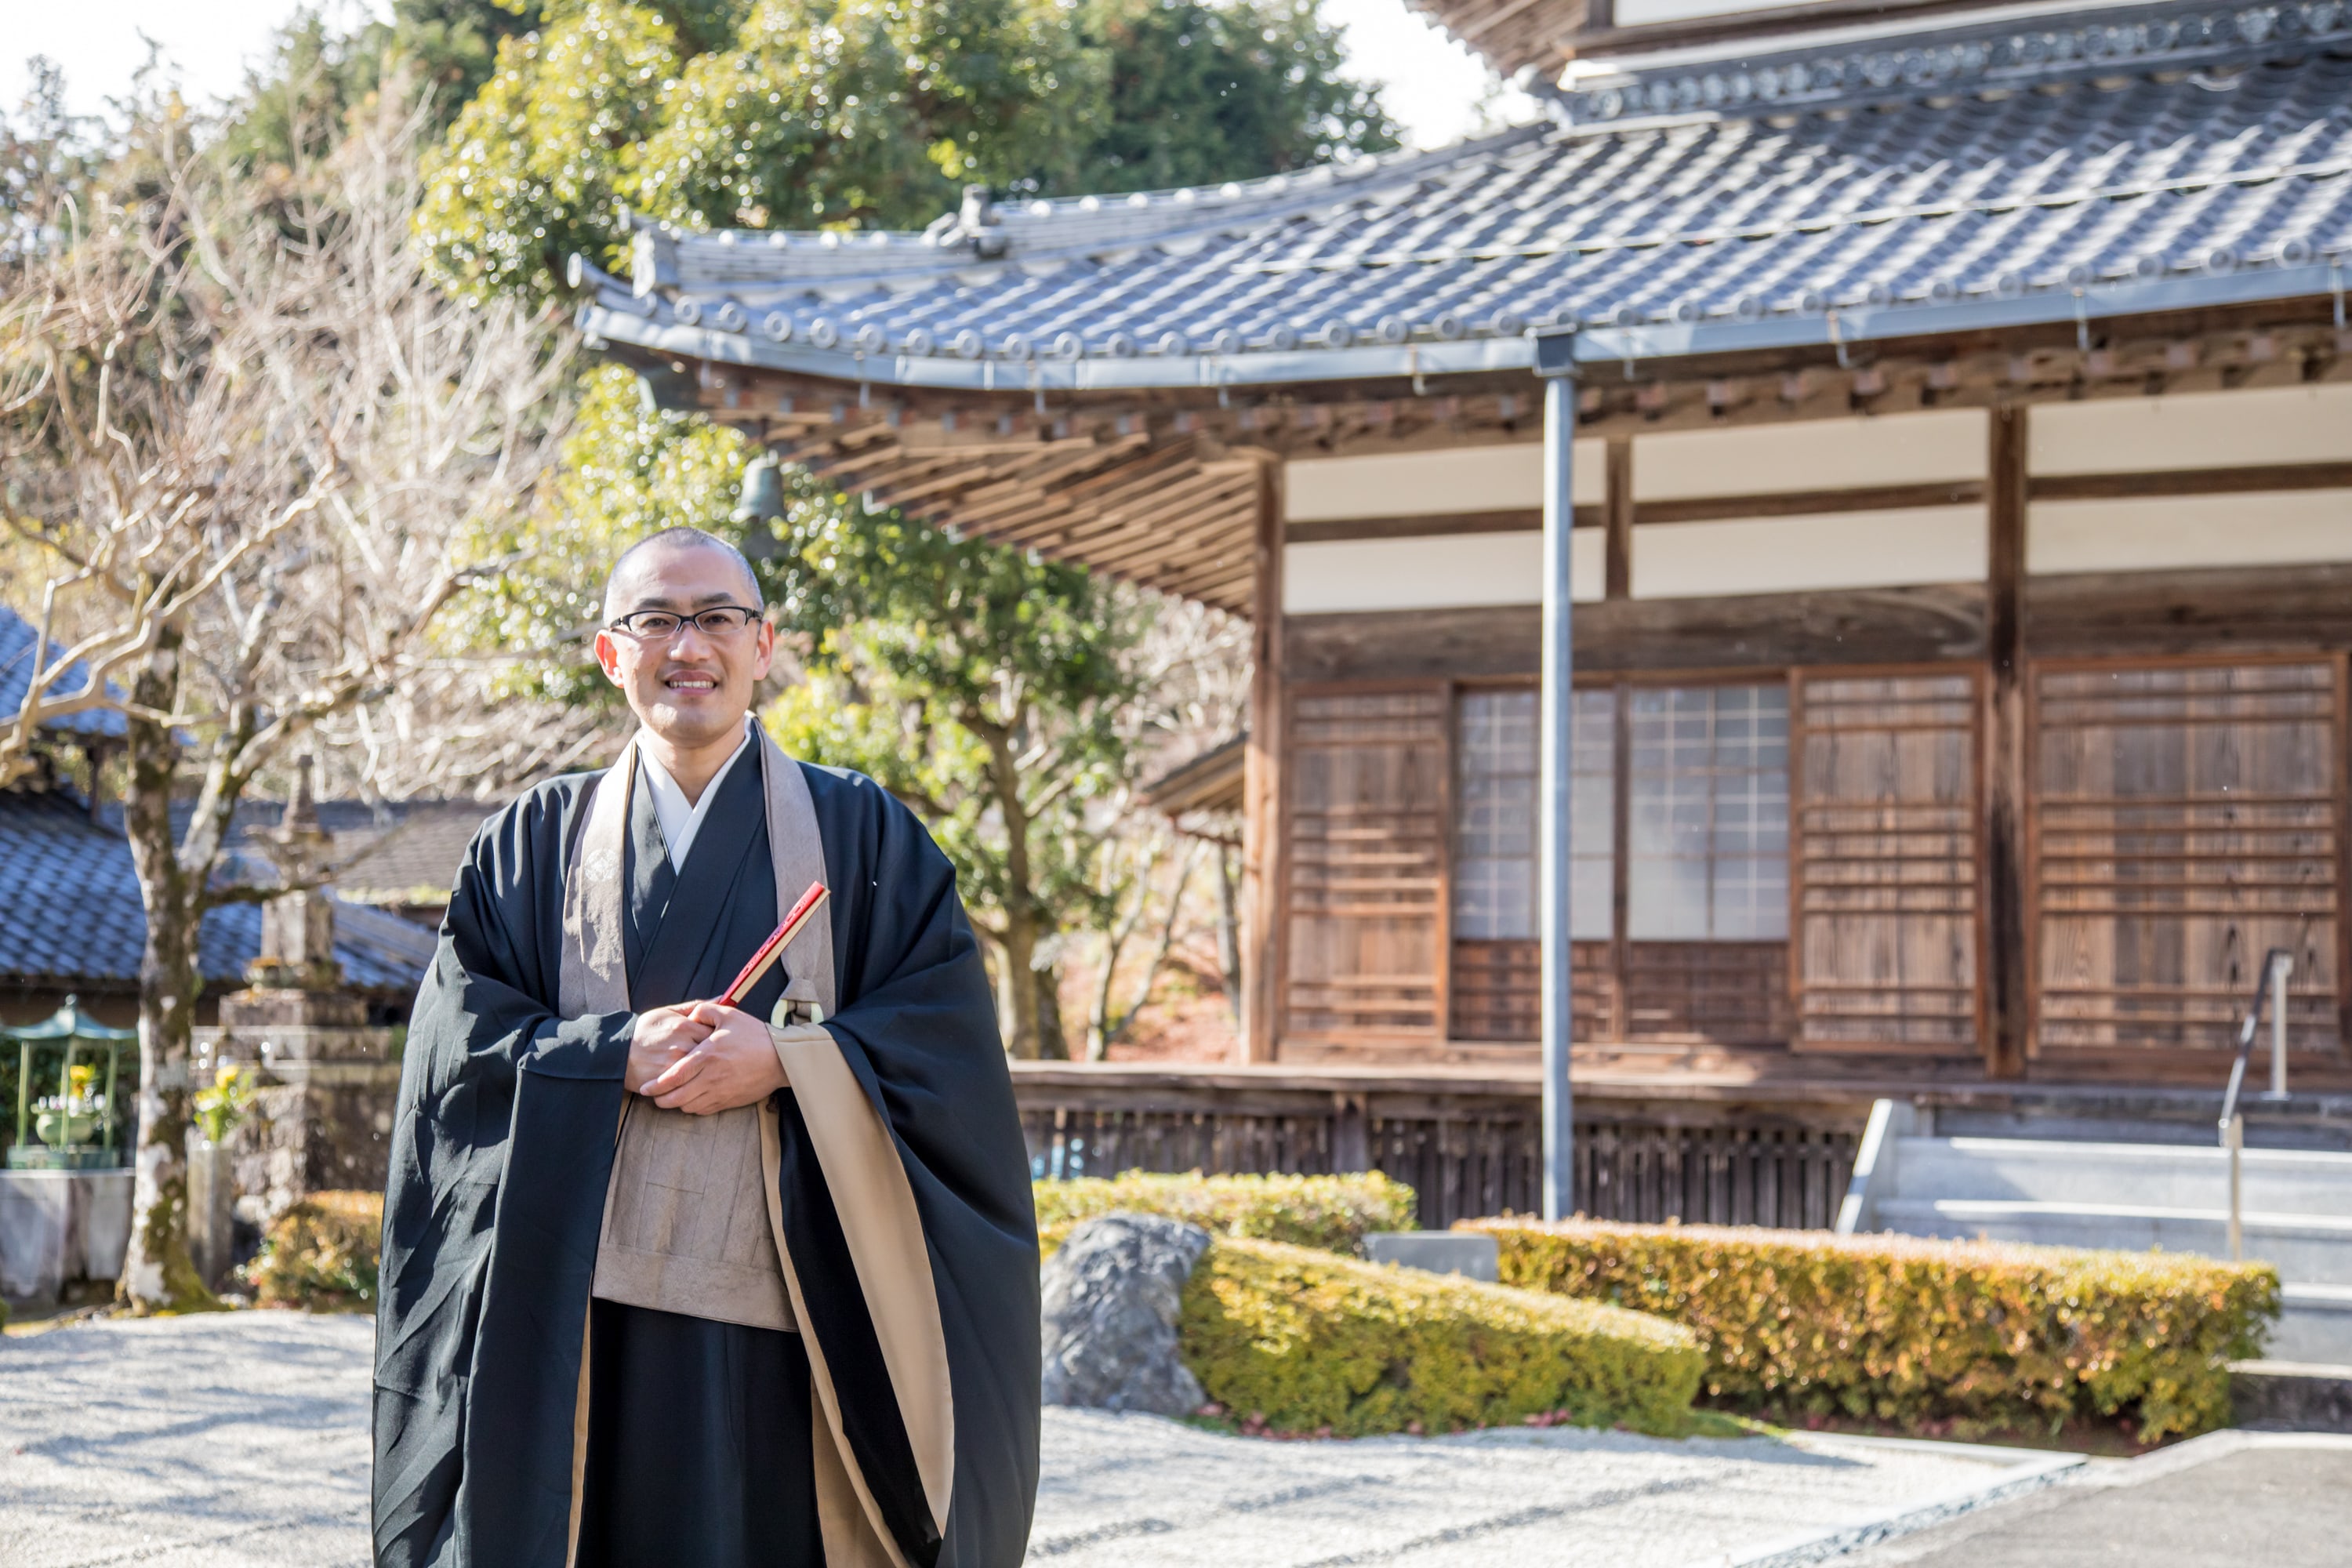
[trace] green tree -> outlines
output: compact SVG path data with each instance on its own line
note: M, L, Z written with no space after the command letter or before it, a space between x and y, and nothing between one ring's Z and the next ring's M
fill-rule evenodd
M1322 20L1316 0L1256 0L1245 5L1215 5L1195 0L1089 0L1083 27L1108 57L1109 116L1085 150L1077 179L1088 188L1115 192L1213 184L1285 171L1395 145L1394 131L1370 90L1345 77L1339 30Z
M501 37L492 69L428 160L416 237L444 286L475 299L558 296L566 258L578 252L620 270L629 249L625 209L695 226L919 226L951 207L965 181L1015 194L1126 190L1257 176L1394 142L1373 92L1339 78L1339 37L1311 0L719 0L656 8L618 0L542 0L533 26ZM1063 567L862 509L803 477L781 556L767 567L786 628L804 635L810 680L774 708L769 721L802 755L862 768L917 806L959 866L976 920L994 952L1009 1044L1021 1054L1065 1054L1053 973L1057 936L1109 920L1097 864L1148 677L1134 652L1140 617L1133 595ZM527 563L471 606L503 645L545 650L541 691L582 701L608 701L579 636L614 551L652 527L688 521L726 531L748 445L695 417L649 412L617 369L586 386L554 503L499 545Z
M588 646L600 616L604 570L625 543L668 526L695 526L732 538L739 531L731 517L744 466L755 450L748 437L698 416L654 407L636 376L625 367L604 363L581 376L572 431L563 442L552 482L525 517L501 520L471 545L476 558L513 560L514 568L473 588L453 610L444 638L453 649L493 647L519 655L508 689L577 704L618 704L617 693L595 668Z
M1259 175L1395 142L1374 92L1339 76L1339 37L1311 0L773 0L659 9L616 0L547 0L540 25L499 40L494 70L458 115L431 163L419 236L444 282L465 293L553 295L572 252L620 268L629 245L625 209L692 226L920 226L953 205L960 184L977 181L1010 193L1118 191Z
M1136 597L1077 568L985 542L961 541L804 480L786 516L781 550L766 570L781 626L806 637L806 680L784 692L764 717L781 744L799 757L861 770L912 805L956 863L975 924L992 950L1008 1049L1019 1057L1066 1058L1054 960L1055 938L1071 928L1100 925L1106 913L1093 874L1097 847L1116 819L1110 806L1126 776L1135 712L1147 693L1135 654L1144 628Z
M500 40L538 26L540 0L394 0L389 17L372 19L350 32L338 28L316 6L300 10L277 31L266 65L247 73L245 89L220 137L221 149L245 169L288 168L326 155L342 136L350 112L394 78L424 105L431 130L437 135L488 79Z

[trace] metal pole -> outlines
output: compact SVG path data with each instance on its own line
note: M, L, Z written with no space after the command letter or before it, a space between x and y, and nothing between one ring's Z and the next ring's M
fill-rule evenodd
M2227 1237L2230 1258L2234 1261L2242 1259L2242 1157L2243 1143L2243 1116L2240 1114L2232 1116L2227 1125L2229 1204L2227 1227Z
M1572 755L1571 531L1573 519L1571 474L1576 402L1576 384L1564 374L1547 381L1544 423L1544 489L1538 847L1542 1068L1543 1212L1547 1220L1565 1217L1574 1208L1572 1100L1570 1068L1572 1001L1570 942L1571 887L1570 827Z
M2293 962L2282 956L2273 964L2270 978L2272 993L2272 1045L2271 1086L2266 1099L2284 1100L2289 1098L2286 1053L2288 981L2293 970Z

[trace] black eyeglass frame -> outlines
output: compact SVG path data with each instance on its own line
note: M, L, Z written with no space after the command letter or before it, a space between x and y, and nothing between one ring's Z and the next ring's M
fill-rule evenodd
M649 608L617 616L606 628L636 638L647 640L667 640L674 637L690 623L706 637L716 638L732 636L746 629L763 616L764 609L735 605L718 605L690 613ZM677 622L666 634L641 630L634 624L652 616ZM712 615L742 616L742 622L715 629L703 624L703 617Z

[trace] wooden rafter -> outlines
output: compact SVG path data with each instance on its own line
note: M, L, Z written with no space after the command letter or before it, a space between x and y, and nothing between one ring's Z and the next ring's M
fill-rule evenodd
M1109 391L1054 398L898 388L859 403L828 382L737 367L723 389L702 389L698 404L837 484L970 535L1005 541L1237 611L1252 602L1253 460L1228 455L1246 447L1281 458L1365 455L1522 444L1536 439L1537 389L1524 373L1476 373L1415 390L1408 381L1316 384L1250 389ZM1603 438L1899 413L2352 380L2352 334L2336 328L2325 300L2179 312L2107 322L2088 341L2071 324L1974 336L1873 344L1842 364L1824 349L1653 363L1586 377L1579 397L1579 435ZM1696 521L1725 515L1980 502L1984 487L1975 481L1792 497L1706 497L1637 504L1635 522ZM2032 480L2033 500L2247 487L2244 474L2066 476ZM1291 542L1445 531L1423 518L1296 525ZM2347 479L2341 464L2299 464L2264 472L2265 489L2340 488ZM1459 531L1531 526L1535 518L1496 515L1457 519ZM1603 522L1605 508L1579 508L1579 524Z

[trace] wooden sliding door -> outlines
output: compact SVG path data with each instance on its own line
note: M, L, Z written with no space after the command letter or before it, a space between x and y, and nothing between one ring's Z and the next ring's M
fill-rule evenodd
M1289 933L1285 954L1283 1047L1308 1056L1323 1046L1375 1056L1386 1046L1423 1057L1443 1038L1445 921L1444 868L1448 806L1448 696L1444 685L1341 690L1307 689L1292 696L1287 740L1286 899Z
M1979 696L1973 669L1900 671L1802 671L1793 679L1792 985L1800 1047L1970 1055L1979 1049L1978 967L1980 889L1978 858Z
M2332 1050L2339 1044L2338 985L2343 768L2341 664L2317 659L2147 666L2042 666L2032 671L2034 930L2038 993L2033 1047L2045 1058L2070 1052L2226 1047L2267 949L2284 946L2295 956L2288 1019L2293 1047Z

